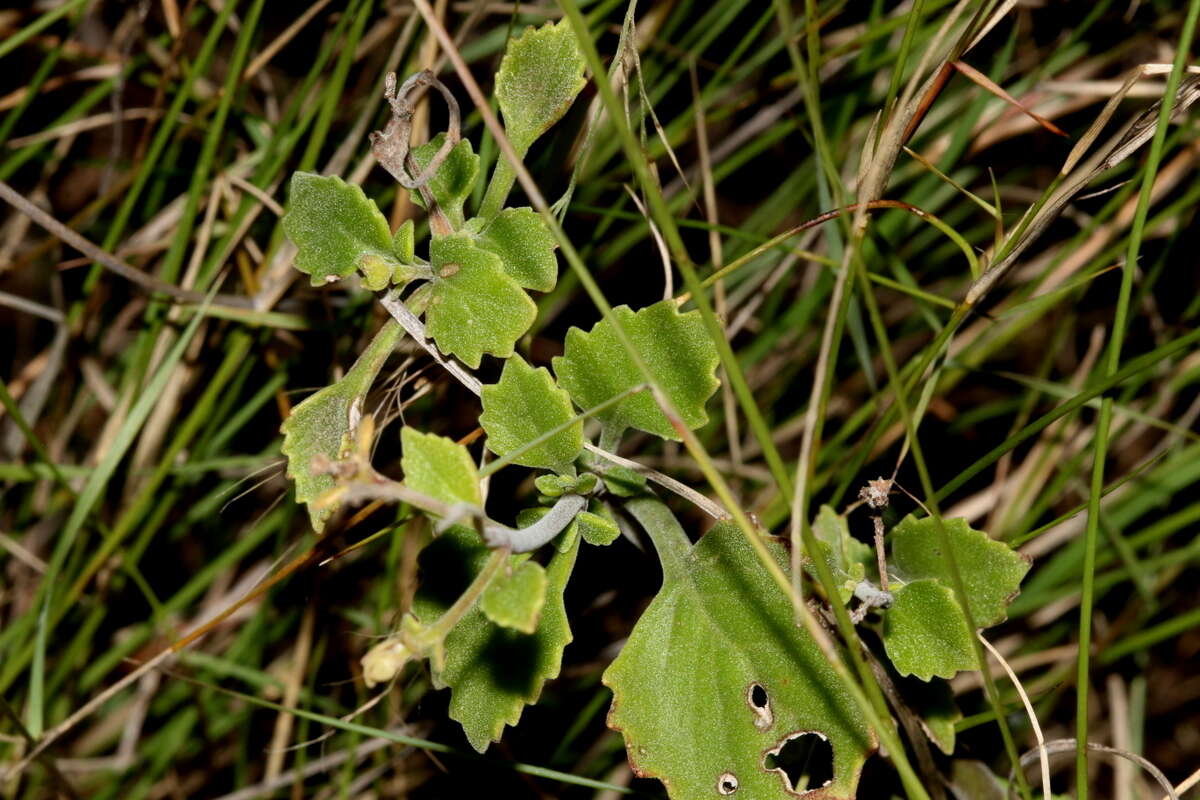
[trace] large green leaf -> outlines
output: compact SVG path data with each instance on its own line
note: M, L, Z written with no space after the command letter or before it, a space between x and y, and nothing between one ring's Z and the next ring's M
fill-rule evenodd
M461 723L471 745L481 753L500 737L505 725L516 725L525 705L537 702L544 682L558 676L564 647L572 640L562 596L578 552L578 539L567 552L555 552L546 569L545 601L534 633L527 634L492 623L478 606L465 615L445 640L445 666L432 677L437 688L451 688L450 716ZM414 601L413 612L422 623L432 623L461 595L491 553L473 530L455 525L423 550L418 560L424 579Z
M281 449L288 461L287 476L295 481L297 501L308 504L336 485L334 478L327 474L316 474L312 468L313 458L319 456L332 461L344 458L353 444L357 420L361 414L363 401L380 369L394 348L402 331L398 323L389 320L378 332L350 370L341 380L320 390L293 408L281 427L284 439ZM314 529L319 533L334 510L332 506L318 510L309 505L309 516Z
M343 278L361 268L366 276L391 275L398 262L392 251L392 236L388 223L373 201L367 198L359 186L346 183L339 177L323 177L312 173L295 172L290 183L288 209L281 220L284 231L297 247L295 268L309 275L312 285L317 286Z
M479 167L479 157L473 151L470 140L463 138L454 146L428 183L428 187L435 201L456 229L464 224L464 203L473 190ZM428 166L445 141L445 133L440 133L429 142L411 148L411 155L422 171ZM413 201L424 209L425 203L419 190L409 190Z
M951 589L933 579L921 579L893 589L893 602L883 615L883 640L887 654L897 671L903 675L913 675L926 682L934 676L952 678L958 671L976 668L976 662L969 628Z
M504 122L505 132L519 155L524 156L533 142L563 116L585 84L583 76L585 63L568 21L564 20L557 23L548 23L537 29L529 28L518 38L510 41L496 77L495 91Z
M550 292L556 286L558 266L555 251L557 243L540 216L529 207L505 208L489 222L475 217L467 223L467 230L477 235L478 244L501 257L505 270L524 288L542 292Z
M487 434L486 446L495 453L502 456L514 451L559 426L570 422L574 415L569 396L557 387L546 368L533 368L520 357L515 355L507 359L498 383L481 387L483 412L478 420ZM573 472L573 462L583 448L583 421L577 420L565 429L513 459L513 463L565 473Z
M615 694L607 721L624 735L630 761L637 774L661 779L674 800L694 800L732 794L757 800L792 797L790 780L779 770L775 752L790 742L816 744L814 766L832 772L825 798L853 798L862 765L875 747L875 739L852 700L806 629L795 624L791 602L768 574L738 527L719 522L693 548L664 505L654 499L632 499L626 506L651 534L663 565L663 587L637 624L620 654L602 678ZM786 569L787 554L777 539L765 540L774 558Z
M1019 592L1020 584L1030 565L1027 559L1004 543L991 539L986 533L970 528L963 518L942 520L965 586L975 624L981 628L997 625L1006 618L1006 608ZM952 588L954 584L935 518L928 517L918 520L909 515L891 531L891 566L901 580L911 581L926 578L936 579L945 587Z
M466 448L450 439L433 434L424 433L405 426L400 433L403 448L402 465L406 486L449 504L465 503L475 506L483 506L476 467Z
M455 355L469 367L478 367L485 352L504 359L513 354L515 341L526 332L536 317L536 305L514 280L505 271L499 256L476 245L469 234L459 233L433 239L429 250L433 275L431 299L425 313L427 331L441 351Z
M719 357L697 311L680 314L674 300L665 300L634 312L624 305L612 311L658 384L679 411L682 424L692 430L707 423L706 402L719 386L715 373ZM592 408L645 381L628 351L623 347L611 321L600 320L588 333L573 327L567 333L563 356L553 359L554 369L560 383L582 409ZM676 441L683 438L659 407L649 391L641 391L597 413L605 425L620 430L633 427Z

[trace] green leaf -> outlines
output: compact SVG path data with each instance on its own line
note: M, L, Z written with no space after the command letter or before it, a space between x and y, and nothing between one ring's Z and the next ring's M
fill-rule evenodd
M558 266L555 251L557 243L539 214L527 207L506 208L487 224L482 218L474 218L467 223L467 230L476 234L479 245L501 257L506 272L524 288L546 293L554 289L557 279Z
M466 448L450 439L433 434L424 433L405 426L400 433L403 448L402 463L406 486L449 504L465 503L478 507L483 505L476 466Z
M807 630L794 622L792 605L759 561L738 527L719 522L693 547L659 501L640 499L626 505L648 530L663 563L664 585L635 627L622 651L602 679L615 692L608 725L622 732L635 773L661 779L674 799L713 798L737 790L737 796L759 800L794 797L788 778L776 766L774 752L794 738L816 745L817 765L833 771L825 798L853 798L863 763L876 746L874 735ZM772 556L786 570L787 554L779 540L766 541Z
M415 224L412 219L408 219L397 228L392 238L392 250L397 259L404 265L412 264L415 260Z
M491 582L481 597L480 608L490 621L501 626L532 635L536 630L545 599L547 582L545 570L537 562L525 560Z
M462 724L468 740L477 751L483 752L491 741L498 740L505 725L515 725L525 705L537 702L544 682L558 676L564 647L572 640L562 596L579 551L577 544L565 552L555 552L546 569L545 601L535 633L528 634L495 625L478 606L466 614L445 640L445 667L432 676L436 688L451 688L450 716ZM460 596L491 553L473 530L455 525L423 550L418 562L425 579L413 602L414 614L424 623L432 623Z
M966 590L974 621L980 628L996 625L1006 619L1006 609L1019 592L1020 584L1030 565L1028 560L1004 543L992 539L983 532L971 529L963 518L943 520ZM947 558L942 551L942 542L935 519L928 517L918 520L911 516L901 521L891 532L891 566L901 579L910 581L925 578L938 579L947 589L954 586Z
M884 615L883 640L886 652L898 672L928 681L934 676L949 678L961 670L973 669L977 667L969 628L952 590L935 580L923 578L893 589L894 601Z
M956 723L962 720L963 716L954 699L954 694L947 682L938 680L927 683L915 683L921 690L915 699L909 696L910 692L904 691L906 701L917 712L923 729L929 739L946 755L952 755L955 749L956 733Z
M478 421L487 434L486 446L494 453L503 456L529 443L555 428L569 422L574 415L569 395L557 386L546 368L533 368L518 355L506 359L499 383L482 386L482 412ZM560 473L574 473L573 462L583 449L583 421L577 420L565 429L513 459L513 463L535 468L544 468Z
M319 456L334 461L344 458L353 444L363 401L383 364L394 349L402 330L398 324L389 320L380 329L352 367L341 380L322 389L294 407L281 427L284 439L281 449L288 461L287 476L295 481L297 501L308 504L336 485L334 478L326 474L315 474L312 468L313 458ZM335 509L331 506L318 510L309 505L309 514L314 531L321 532L325 522Z
M318 286L346 277L362 266L377 273L383 264L388 274L397 263L392 253L392 236L387 221L372 200L368 199L359 186L346 183L339 177L325 177L305 172L295 172L290 182L288 209L282 219L283 230L297 247L295 268L310 276L311 285Z
M647 483L645 476L629 468L613 464L604 464L601 476L607 490L614 495L620 497L634 497L644 493Z
M846 519L828 506L822 506L812 527L819 546L838 584L839 596L843 605L849 601L856 587L869 573L875 562L874 550L851 535ZM815 572L810 563L808 571L815 576Z
M464 224L464 203L473 190L479 168L479 157L474 153L470 140L463 138L454 146L427 185L435 201L456 229ZM410 153L423 172L445 141L445 133L440 133L429 142L413 147ZM410 190L413 202L424 209L425 205L419 190Z
M616 540L620 534L620 529L615 521L599 513L594 513L590 511L582 511L576 518L573 524L578 527L579 534L586 542L595 546L607 546Z
M563 116L585 84L583 76L585 63L569 23L564 19L557 23L548 23L537 29L529 28L520 37L510 41L496 77L495 91L504 122L505 132L519 155L523 157L533 142Z
M455 355L472 369L478 367L485 352L504 359L513 354L515 341L528 330L536 316L536 305L514 280L506 274L498 256L476 245L468 234L459 233L433 239L430 249L433 275L431 299L425 313L428 332L441 351Z
M715 372L719 358L697 311L680 314L674 300L665 300L635 312L624 306L616 307L613 312L647 366L658 385L679 411L682 424L691 429L699 428L708 421L704 405L719 385ZM553 359L554 370L560 382L581 409L592 408L645 381L632 358L620 342L613 324L606 319L597 323L589 333L572 327L566 335L564 355ZM674 441L683 438L657 404L649 391L642 390L597 413L606 426L619 430L634 427Z

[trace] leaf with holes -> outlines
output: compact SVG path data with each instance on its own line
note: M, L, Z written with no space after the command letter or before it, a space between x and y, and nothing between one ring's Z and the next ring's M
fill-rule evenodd
M500 256L507 272L524 288L541 292L548 292L554 289L557 279L558 266L555 251L557 243L540 216L529 207L504 209L489 222L477 217L467 222L466 230L476 235L479 245Z
M464 224L464 203L473 190L479 168L479 157L474 153L470 140L462 139L449 151L447 156L428 183L428 187L435 201L456 229ZM422 171L428 166L445 141L445 133L440 133L429 142L411 148L411 155ZM426 207L420 190L409 190L413 200L419 207Z
M1002 542L993 540L985 533L970 528L964 518L942 520L964 583L974 622L979 628L990 627L1005 620L1007 607L1019 592L1021 582L1030 567L1028 559ZM937 579L943 586L952 589L954 584L935 519L928 517L918 520L911 516L901 521L890 534L891 548L890 566L901 580Z
M432 675L436 688L451 688L450 716L459 722L472 746L480 753L500 737L505 725L516 725L525 705L537 702L544 682L558 676L564 648L572 640L562 596L577 557L578 540L567 552L555 552L545 570L545 599L535 631L529 634L495 625L478 606L466 614L445 639L445 667ZM491 553L473 530L455 525L423 550L418 561L424 580L414 600L413 612L422 623L432 623L462 594Z
M897 671L903 675L913 675L928 682L935 676L951 678L959 671L973 669L976 665L970 630L951 589L932 579L921 579L893 589L894 601L884 614L882 636L886 652Z
M704 405L720 385L714 374L719 360L716 348L705 329L698 312L679 313L674 300L665 300L634 312L625 306L616 307L612 313L628 336L659 387L679 411L681 424L690 430L702 427L708 420ZM588 333L573 327L567 333L563 357L553 358L553 367L560 383L582 410L592 408L644 382L642 374L618 337L615 326L607 319L599 321ZM619 431L631 426L674 441L683 437L659 407L649 390L630 395L596 414L604 424Z
M487 448L501 456L513 452L562 425L570 425L540 444L528 449L512 459L512 463L570 474L574 473L573 462L583 449L583 420L570 421L574 415L569 395L557 386L546 368L533 368L518 355L506 360L498 383L482 386L482 412L478 422L487 434Z
M523 157L533 142L563 116L585 84L583 76L585 62L568 21L564 20L557 23L548 23L537 29L527 28L520 37L510 41L496 76L496 94L504 123L505 132L518 154Z
M500 257L474 244L469 234L460 233L432 239L430 252L433 275L431 296L425 313L427 331L442 352L452 354L472 368L478 367L485 353L501 358L513 355L515 342L530 328L536 316L536 305L514 280L505 272Z
M395 347L402 330L395 321L388 321L378 332L347 374L339 381L322 389L294 407L281 427L284 439L281 449L288 461L287 476L296 482L296 501L309 504L310 521L315 531L320 532L335 506L314 509L311 502L336 485L332 476L315 472L312 467L314 456L334 461L344 458L353 444L364 400L380 369Z
M477 469L466 448L450 439L433 434L427 434L405 426L401 432L403 453L401 463L404 474L405 484L412 489L449 504L466 503L475 507L483 506Z
M388 223L373 201L367 198L359 186L347 183L337 177L325 177L305 172L295 172L290 182L288 209L282 219L283 230L297 247L295 268L310 276L311 285L318 286L344 278L361 268L366 275L381 274L390 275L397 262L392 250L392 236Z
M547 580L545 571L541 565L528 559L511 566L507 572L492 580L480 598L480 608L490 621L501 626L532 635L536 630L545 598Z
M653 498L630 500L625 507L647 530L659 554L664 574L662 589L636 625L622 651L602 678L615 694L607 723L624 735L630 762L637 774L661 779L673 800L689 800L728 795L762 800L787 797L826 784L824 798L853 798L863 763L876 746L875 738L852 699L805 628L795 625L791 603L763 566L739 528L727 522L718 523L693 547L666 506ZM785 570L788 558L781 540L765 539L772 558Z

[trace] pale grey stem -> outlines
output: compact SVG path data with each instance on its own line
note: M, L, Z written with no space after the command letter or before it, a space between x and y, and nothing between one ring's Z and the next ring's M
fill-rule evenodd
M438 363L459 380L461 384L477 396L481 394L481 382L457 363L444 357L432 343L428 341L423 324L401 300L398 291L393 291L380 296L380 303L414 340L420 346Z
M587 501L583 496L575 494L562 495L548 513L532 525L518 530L494 523L485 523L483 534L488 545L494 548L507 548L515 553L530 552L549 542L570 524L579 513L586 507Z
M683 483L671 477L631 459L627 459L589 442L585 442L585 449L613 463L633 470L643 475L649 480L675 493L694 504L714 519L726 521L731 515L717 503Z

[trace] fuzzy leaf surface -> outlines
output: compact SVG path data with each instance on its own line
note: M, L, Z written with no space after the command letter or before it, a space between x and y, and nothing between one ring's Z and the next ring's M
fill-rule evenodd
M463 138L454 146L429 182L428 187L435 201L456 229L464 224L464 203L472 192L479 170L479 156L474 153L470 140ZM413 147L410 153L423 172L446 140L444 131L427 143ZM410 190L413 202L424 209L425 203L419 190Z
M500 626L528 634L536 632L545 597L547 581L545 570L537 562L525 560L491 581L480 600L480 608L490 621Z
M568 21L563 20L557 23L548 23L539 28L527 28L521 36L510 41L496 76L496 94L507 134L518 154L524 156L533 142L563 116L585 84L583 77L585 62Z
M964 518L943 519L967 593L975 623L981 628L992 626L1005 620L1007 607L1019 592L1021 581L1031 566L1026 558L1002 542L991 539L986 533L970 528ZM901 521L890 534L892 552L890 563L899 578L910 581L926 578L936 579L948 588L953 588L953 580L935 520L929 517L918 520L910 516Z
M875 561L875 555L872 548L852 536L846 518L827 506L822 506L812 526L813 532L832 573L838 582L839 597L843 603L847 603L853 594L855 588L868 574Z
M478 421L487 434L486 446L494 453L503 456L518 449L557 427L569 422L574 415L569 395L557 386L546 368L533 368L518 355L506 359L499 382L482 387L482 412ZM513 463L535 468L547 469L559 473L574 473L573 462L583 449L583 421L577 420L565 429L513 459Z
M390 273L397 262L392 253L392 236L387 221L373 201L367 198L359 186L347 183L335 176L325 177L305 172L295 172L290 182L288 208L282 219L283 230L297 247L295 268L310 276L311 285L319 286L348 276L362 266L369 271Z
M951 589L934 579L923 579L911 582L893 590L894 601L884 614L883 640L887 654L897 671L903 675L913 675L925 682L936 676L950 679L959 671L973 669L976 665L971 632Z
M657 383L679 411L682 424L691 430L701 427L708 421L705 404L719 386L715 373L719 359L715 346L707 334L698 311L680 313L673 300L665 300L634 312L624 305L612 310ZM614 325L604 318L588 332L573 327L567 333L563 356L554 358L553 365L559 381L582 410L592 408L644 382L635 362L619 340ZM640 391L597 413L605 425L621 430L632 427L676 441L683 438L659 407L649 391Z
M578 543L565 552L556 552L546 568L545 602L535 632L528 634L494 624L478 606L466 614L445 640L445 666L432 676L436 688L451 688L450 716L461 724L470 743L480 753L501 736L504 726L517 724L525 705L537 702L544 682L559 675L563 650L572 638L562 597L578 552ZM491 552L473 530L455 525L423 550L417 562L425 579L413 602L414 615L423 623L432 623L458 598L485 563Z
M540 216L529 207L505 208L488 223L478 217L468 222L468 230L477 229L477 242L483 247L501 257L505 270L524 288L541 292L548 292L554 289L557 279L558 266L555 254L557 243Z
M312 468L313 457L320 456L332 461L344 458L353 444L356 427L354 423L361 414L363 401L383 364L394 349L403 329L395 321L388 321L376 334L369 345L342 379L322 389L295 406L281 427L284 439L281 449L287 460L287 476L296 483L296 501L307 504L311 523L315 531L320 532L335 508L313 509L311 502L336 485L334 478L326 474L317 474Z
M626 506L650 533L663 564L664 582L660 592L638 622L621 652L602 678L615 694L607 722L624 736L631 764L638 775L660 778L673 800L696 800L720 796L719 787L736 785L737 796L761 799L793 797L784 774L766 767L768 755L795 734L819 732L832 747L832 779L821 798L853 798L863 763L875 747L875 739L853 701L806 630L794 623L790 600L771 579L736 525L717 523L694 547L657 500L632 500ZM777 540L768 541L772 556L786 569L786 552Z
M466 503L475 506L483 506L476 466L466 448L450 439L438 435L421 432L406 426L400 431L403 450L402 467L406 486L449 504Z
M430 250L433 274L431 299L425 313L427 331L442 352L452 354L472 368L478 367L485 353L501 358L513 355L515 342L530 328L536 316L536 305L514 280L505 272L499 256L476 245L469 234L459 233L433 239Z

